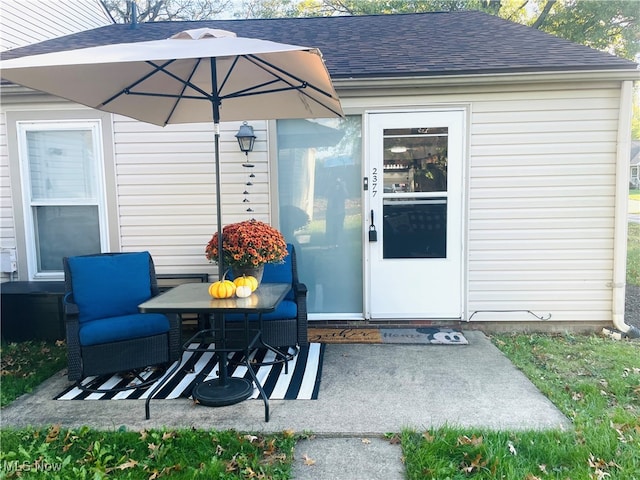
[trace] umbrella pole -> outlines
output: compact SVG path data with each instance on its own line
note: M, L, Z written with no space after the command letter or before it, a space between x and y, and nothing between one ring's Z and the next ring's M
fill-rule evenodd
M217 223L218 245L218 280L222 280L224 273L224 265L222 227L221 204L221 190L220 167L219 139L220 135L220 127L218 121L214 120L214 138L215 160L216 190L216 209ZM214 111L218 109L214 104Z
M253 382L243 378L228 378L228 365L224 314L217 313L213 316L220 342L216 337L216 346L220 351L216 352L219 358L219 367L218 378L200 383L192 391L193 398L203 405L216 407L234 404L246 399L253 393ZM219 144L220 130L219 96L217 89L217 75L215 59L210 60L211 70L212 92L211 98L213 113L215 162L216 176L216 199L218 246L218 271L220 281L224 274L224 264L222 231L221 198L220 152Z

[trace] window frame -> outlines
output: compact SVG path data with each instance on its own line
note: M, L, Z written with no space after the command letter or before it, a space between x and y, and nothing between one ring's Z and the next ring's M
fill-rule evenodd
M37 241L35 233L33 206L40 205L73 205L45 201L31 202L31 190L28 159L26 159L26 131L70 129L91 130L96 158L95 168L100 242L101 251L119 251L120 247L116 202L117 194L116 190L112 114L90 110L60 110L56 111L6 111L11 190L18 261L18 277L22 280L34 281L47 280L53 281L64 279L64 271L38 272Z

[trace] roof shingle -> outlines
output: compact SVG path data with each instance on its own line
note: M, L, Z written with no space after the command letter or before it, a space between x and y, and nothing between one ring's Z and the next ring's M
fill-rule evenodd
M476 11L448 12L392 15L295 18L142 23L133 28L127 24L115 24L2 53L4 59L28 55L108 44L164 39L179 31L195 28L209 27L234 31L238 35L318 48L322 51L328 69L333 78L368 78L398 76L420 76L559 71L636 69L637 65L633 62L564 40L529 27Z

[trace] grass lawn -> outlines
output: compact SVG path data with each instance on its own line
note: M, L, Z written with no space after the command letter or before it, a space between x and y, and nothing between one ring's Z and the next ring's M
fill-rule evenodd
M65 342L48 343L44 342L28 341L17 343L3 343L0 347L0 373L1 377L0 406L4 407L21 395L30 392L42 382L64 368L67 363Z
M497 478L530 480L553 479L605 479L640 480L640 358L640 342L617 342L593 336L499 335L492 340L575 425L573 431L494 431L446 428L423 431L404 430L401 437L409 479L492 479Z

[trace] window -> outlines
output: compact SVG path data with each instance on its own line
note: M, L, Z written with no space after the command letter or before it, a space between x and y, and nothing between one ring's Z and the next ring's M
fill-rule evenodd
M447 221L448 159L448 127L406 128L384 129L384 150L383 255L385 259L414 258L446 258Z
M318 120L278 120L277 125L278 167L278 196L281 229L287 241L294 244L297 254L299 275L308 288L308 308L310 313L361 314L363 309L362 298L362 189L361 116L349 116L344 119Z
M107 241L104 196L103 163L101 124L99 120L80 121L46 121L18 122L17 127L25 220L26 251L28 259L29 279L61 277L62 272L62 257L72 255L79 255L100 252Z

